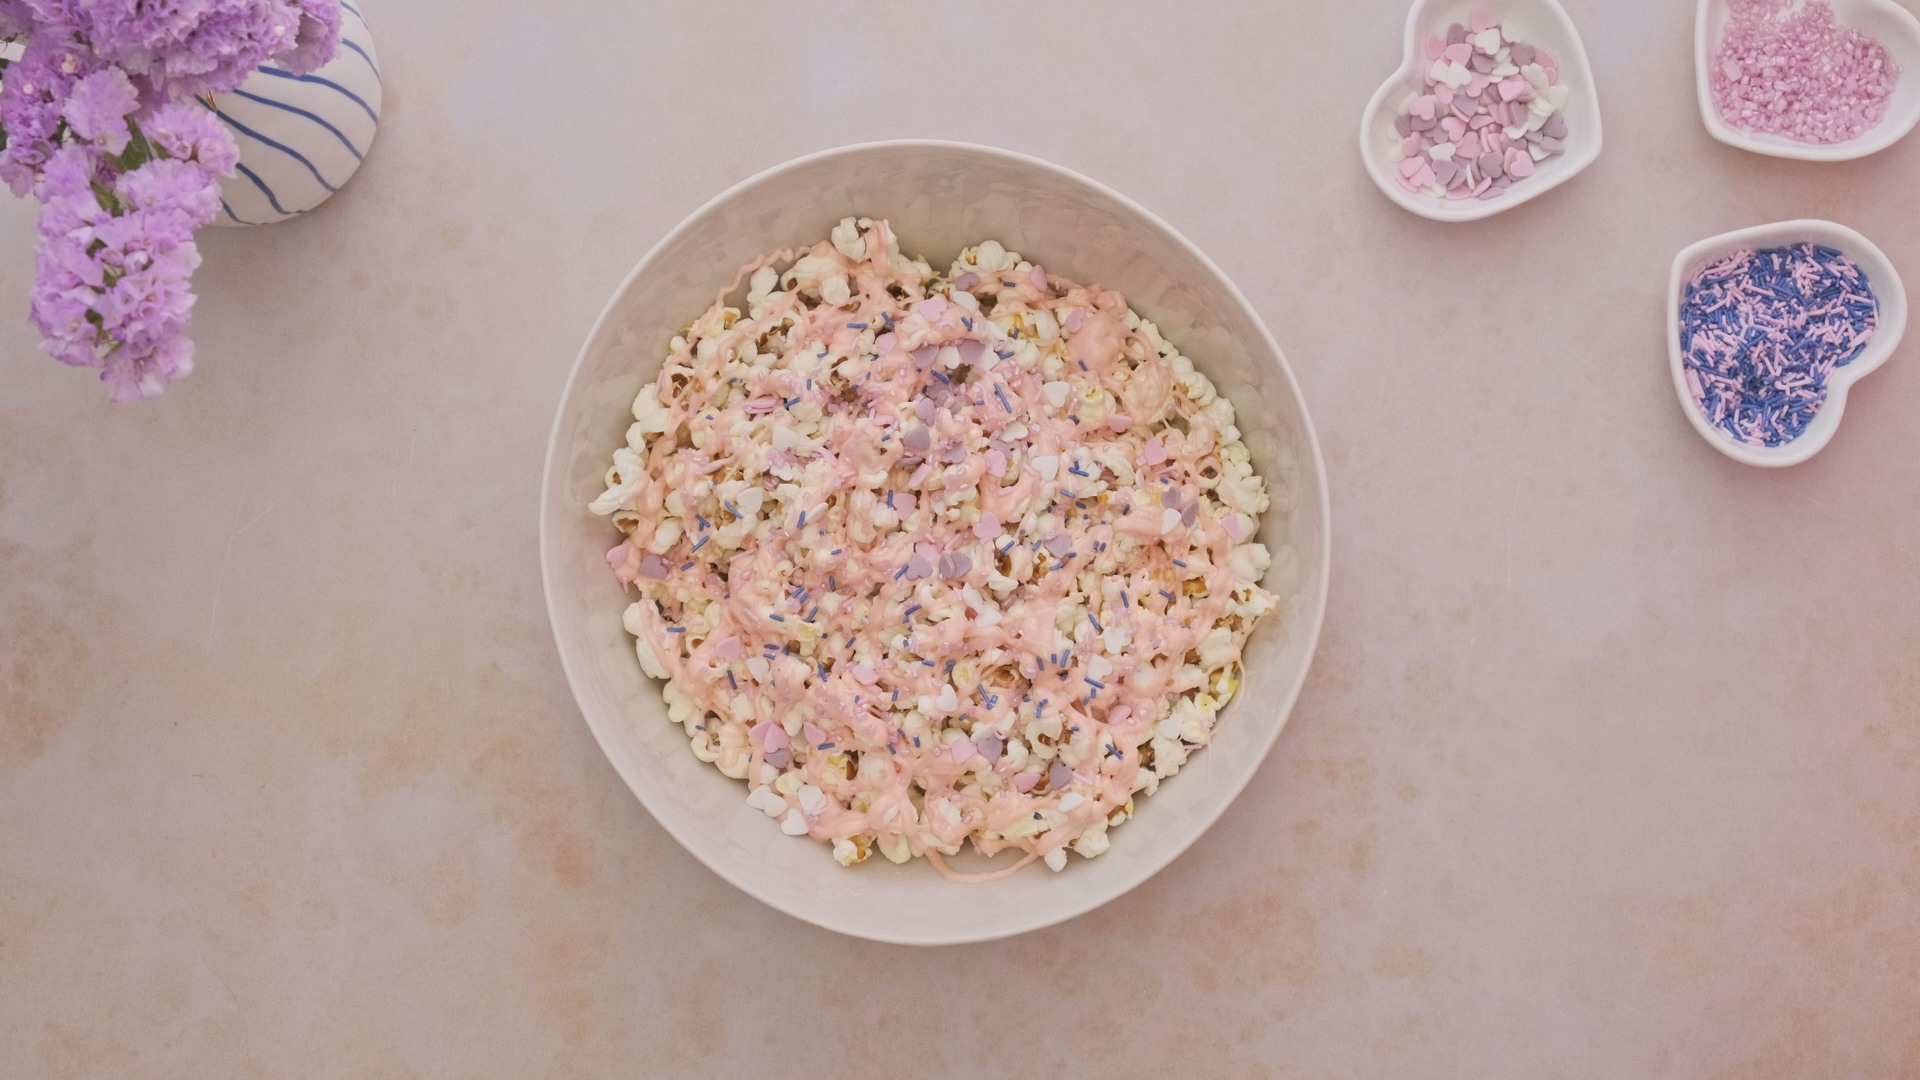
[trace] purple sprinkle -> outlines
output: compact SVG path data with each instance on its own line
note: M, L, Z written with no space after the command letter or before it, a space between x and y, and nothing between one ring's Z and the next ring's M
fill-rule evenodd
M1686 381L1694 401L1709 421L1745 445L1781 446L1801 436L1824 404L1831 373L1858 358L1879 327L1879 305L1865 273L1840 251L1802 243L1796 246L1739 252L1701 270L1688 285L1681 309L1680 333Z
M917 427L907 432L901 441L906 450L916 454L924 454L929 450L931 443L931 435L927 427Z
M932 365L937 355L938 350L936 346L930 345L924 345L912 351L913 362L917 368L924 370Z
M1072 548L1072 539L1063 533L1058 533L1044 541L1043 545L1049 553L1057 558L1065 556Z
M1063 789L1071 783L1073 772L1061 762L1056 761L1049 767L1048 782L1050 788L1056 790Z
M775 768L783 770L789 767L792 761L790 749L784 747L766 755L765 762Z
M653 554L649 554L639 563L638 572L641 576L657 580L666 579L668 572L668 566L660 556Z
M971 366L978 366L984 358L986 351L985 343L970 339L958 343L957 350L965 363Z

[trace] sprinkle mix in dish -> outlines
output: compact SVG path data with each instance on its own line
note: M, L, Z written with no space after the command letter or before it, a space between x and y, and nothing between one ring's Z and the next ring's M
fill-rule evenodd
M685 726L695 756L750 784L748 800L791 834L830 843L840 863L923 856L953 880L990 879L1040 859L1061 870L1068 847L1091 859L1108 849L1108 831L1210 739L1215 715L1239 685L1242 643L1278 599L1260 587L1271 557L1254 538L1270 497L1251 467L1230 403L1115 292L1054 277L991 241L965 251L946 276L903 256L886 222L846 219L814 249L772 253L741 270L750 280L745 314L721 300L671 342L662 374L638 394L627 446L615 451L606 492L591 505L626 535L607 557L620 582L641 594L624 616L645 672L664 681L670 719ZM957 874L943 862L969 840L986 856L1016 847L1026 858L993 874Z

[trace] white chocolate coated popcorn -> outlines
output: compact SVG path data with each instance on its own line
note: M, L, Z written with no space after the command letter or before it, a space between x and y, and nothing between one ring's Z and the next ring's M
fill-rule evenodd
M924 857L956 881L998 876L957 874L943 861L969 843L988 856L1013 847L1059 871L1068 848L1089 859L1109 850L1109 831L1210 739L1215 717L1238 687L1240 653L1256 622L1280 603L1259 584L1276 559L1254 538L1272 497L1250 466L1230 402L1117 293L1052 276L992 240L967 250L945 275L903 255L885 222L845 219L821 245L767 256L744 270L747 313L721 302L673 339L661 376L636 396L627 446L615 449L605 492L591 505L626 535L607 555L618 581L642 594L622 619L646 674L664 680L669 719L685 728L696 757L749 784L748 802L790 834L828 843L840 864Z

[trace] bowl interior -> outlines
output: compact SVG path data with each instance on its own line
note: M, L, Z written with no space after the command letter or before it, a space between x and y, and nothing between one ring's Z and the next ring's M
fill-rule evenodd
M1861 30L1880 41L1903 72L1883 120L1853 141L1825 145L1804 143L1776 135L1746 131L1723 121L1713 101L1710 80L1711 66L1731 18L1730 0L1700 0L1696 64L1700 104L1707 126L1719 140L1760 153L1809 160L1846 160L1875 152L1896 142L1920 122L1920 21L1890 0L1829 0L1838 26Z
M1363 147L1369 171L1384 193L1409 210L1439 221L1464 221L1487 217L1546 193L1579 173L1597 158L1602 144L1602 125L1597 88L1581 37L1564 10L1549 0L1517 0L1498 6L1483 0L1417 0L1410 12L1402 67L1374 97L1365 120ZM1466 24L1475 9L1495 10L1516 27L1523 41L1548 50L1560 63L1560 80L1571 88L1565 114L1569 129L1564 153L1541 161L1534 176L1499 199L1447 201L1405 191L1392 180L1393 150L1401 141L1393 126L1402 105L1410 97L1425 93L1424 75L1431 62L1425 59L1424 44L1429 34L1444 34L1452 23Z
M653 250L616 293L582 352L558 411L549 452L541 512L543 570L558 649L582 711L616 769L670 834L723 877L776 908L835 931L895 942L942 943L987 939L1046 926L1116 897L1152 874L1197 838L1246 783L1283 725L1310 664L1325 603L1329 528L1323 465L1303 400L1274 342L1239 293L1208 260L1157 219L1100 186L1051 165L984 148L934 143L893 143L843 149L799 160L748 181L701 209ZM602 557L617 535L584 508L601 490L610 453L624 440L632 398L659 371L667 340L707 306L742 265L764 251L818 242L847 215L889 218L905 249L944 267L963 246L991 238L1066 276L1119 288L1138 312L1158 323L1235 404L1254 463L1275 494L1261 537L1277 555L1266 585L1284 597L1285 612L1263 624L1246 649L1244 688L1224 713L1215 740L1116 833L1110 853L1055 874L1038 867L986 885L952 886L919 860L900 868L877 858L849 871L836 865L823 845L791 839L744 801L746 788L693 757L679 728L667 723L658 685L643 677L620 619L626 603Z
M1809 220L1761 226L1715 237L1688 248L1675 261L1669 306L1669 339L1672 376L1683 407L1697 431L1724 454L1746 463L1768 468L1801 464L1828 445L1843 421L1846 397L1852 385L1884 364L1902 341L1909 311L1903 281L1883 251L1853 230L1833 223ZM1785 246L1812 242L1842 251L1864 271L1880 305L1879 326L1862 354L1830 377L1828 398L1804 432L1793 441L1778 447L1756 447L1741 443L1711 424L1694 402L1684 380L1678 316L1687 284L1704 268L1739 251Z

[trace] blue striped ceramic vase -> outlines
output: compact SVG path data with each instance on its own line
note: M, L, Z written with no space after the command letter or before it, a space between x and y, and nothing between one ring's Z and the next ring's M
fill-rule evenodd
M272 64L263 66L232 93L215 97L217 113L233 132L241 152L236 175L222 180L223 209L217 224L228 226L271 224L308 212L327 200L357 171L377 134L383 89L373 39L359 6L365 0L342 0L341 43L334 60L313 74L295 75Z

